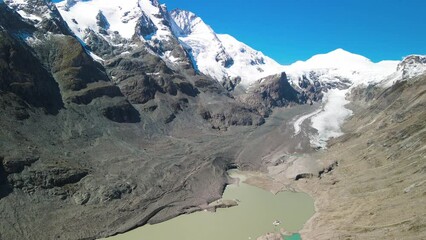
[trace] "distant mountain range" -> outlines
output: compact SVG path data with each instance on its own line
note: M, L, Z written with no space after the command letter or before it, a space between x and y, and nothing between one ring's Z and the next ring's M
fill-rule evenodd
M215 79L231 90L238 85L246 88L262 78L285 71L294 85L302 81L316 81L326 84L346 79L355 84L381 81L396 72L399 61L385 61L374 63L362 56L350 53L342 49L337 49L331 52L314 56L305 62L300 61L288 66L281 65L261 52L255 50L227 34L218 34L198 16L191 12L179 9L170 11L157 1L141 1L131 0L106 2L98 0L86 1L77 1L64 1L58 4L59 10L75 34L93 50L94 53L102 58L104 54L91 40L94 34L115 46L119 45L122 49L121 54L126 54L126 49L130 48L135 38L144 42L147 47L172 66L191 63L193 68Z

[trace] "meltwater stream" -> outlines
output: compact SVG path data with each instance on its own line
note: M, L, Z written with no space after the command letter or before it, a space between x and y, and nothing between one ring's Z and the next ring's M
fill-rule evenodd
M180 216L165 222L153 225L147 225L123 234L108 238L108 240L164 240L168 239L179 240L244 240L251 239L255 240L258 237L267 233L274 232L278 233L284 230L288 232L296 232L301 229L303 225L314 213L314 206L313 199L304 193L288 192L281 192L275 195L270 192L244 183L227 186L222 199L234 200L238 198L239 206L223 209L219 209L215 212L208 212L204 211ZM244 177L240 172L233 170L229 172L231 177L240 179Z

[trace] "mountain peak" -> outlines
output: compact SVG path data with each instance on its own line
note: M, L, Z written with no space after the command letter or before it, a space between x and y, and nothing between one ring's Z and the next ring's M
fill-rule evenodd
M405 78L410 78L421 74L426 73L426 55L410 55L406 57L398 64L397 70L398 68L398 71L402 72L402 77Z
M181 35L185 36L192 34L208 34L213 33L213 31L210 26L209 26L199 17L194 13L189 11L179 9L175 9L170 12L170 14L178 27L181 29Z
M247 87L261 78L281 72L282 68L279 64L261 53L240 42L230 35L222 34L216 34L202 19L192 12L179 9L175 9L169 13L179 29L174 31L180 41L186 44L196 63L198 69L205 74L212 77L220 82L224 83L228 81L237 82L243 87Z
M354 54L350 52L345 50L342 48L338 48L334 50L329 52L329 53L326 54L338 54L342 55L345 54L350 55Z
M324 54L319 54L312 57L305 62L307 64L317 68L350 68L356 65L361 65L370 64L371 62L369 59L363 56L349 52L341 48L332 51Z
M305 76L309 76L311 72L316 72L320 73L322 79L331 82L344 78L356 85L361 84L367 84L370 82L378 82L395 72L398 61L383 61L376 63L373 62L369 59L363 56L349 52L341 48L323 54L319 54L312 57L305 61L299 61L289 66L285 67L286 72L295 79Z

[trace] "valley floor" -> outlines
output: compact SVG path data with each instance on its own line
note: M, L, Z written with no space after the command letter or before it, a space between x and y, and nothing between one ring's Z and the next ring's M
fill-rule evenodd
M337 161L338 167L326 170L319 178L302 179L298 181L290 183L292 187L310 194L315 199L316 213L312 219L307 223L301 233L304 239L426 239L426 233L426 149L425 98L426 82L424 77L408 82L399 83L389 89L374 89L373 92L353 91L351 107L355 114L345 123L344 128L345 135L330 141L328 145L329 149L313 154L309 158L327 162ZM367 102L363 100L369 94L374 94L375 100ZM282 177L275 171L268 172L279 181Z
M366 90L352 90L350 107L355 114L344 124L344 135L329 141L326 150L316 150L311 146L310 137L317 132L311 128L310 118L319 112L320 105L307 105L275 110L264 126L242 133L238 127L229 129L226 141L240 139L241 150L236 156L235 165L244 170L254 170L256 173L247 178L246 183L275 192L290 190L306 192L314 198L316 212L300 232L303 239L420 239L426 238L426 191L426 150L425 111L421 110L426 104L425 94L425 80L398 84L387 90L376 88L369 93L375 95L375 100L365 102ZM270 234L258 239L280 239L278 235Z
M248 183L276 192L288 189L306 192L315 199L316 213L305 225L301 232L302 239L426 239L426 150L425 146L426 140L426 113L423 109L426 105L426 82L423 77L414 81L399 83L389 89L357 90L352 91L350 107L355 113L344 125L345 135L328 141L328 149L302 154L294 154L283 161L270 164L266 172L260 175L255 175L247 180ZM308 173L295 182L289 174L295 170ZM365 96L374 94L374 100L365 102ZM271 234L261 239L276 239ZM323 167L319 174L315 174L314 170ZM308 166L317 166L313 169L305 168ZM273 153L268 159L274 159Z

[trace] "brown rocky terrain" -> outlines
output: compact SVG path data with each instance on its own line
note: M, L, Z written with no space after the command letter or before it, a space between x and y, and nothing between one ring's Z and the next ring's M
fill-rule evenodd
M271 146L269 155L262 154L264 160L263 164L269 167L261 173L252 174L245 182L275 192L286 190L293 190L307 192L315 199L316 214L308 221L300 232L303 239L423 239L426 235L425 209L426 179L425 145L426 139L425 104L426 77L424 75L405 81L400 81L388 89L379 86L359 87L353 90L350 96L351 102L350 107L355 113L344 125L345 135L329 141L328 149L317 151L304 152L304 154L289 154L289 149ZM258 239L281 239L280 234L270 233ZM274 138L280 134L268 133L262 139Z
M351 107L355 112L354 116L346 123L344 127L346 134L330 142L328 150L316 156L324 161L336 160L339 166L329 173L321 174L320 178L315 178L298 181L296 185L300 189L309 193L314 197L316 204L316 214L305 226L302 232L303 239L426 239L426 163L425 159L426 153L426 114L424 110L426 105L426 77L422 76L408 81L400 82L387 89L372 87L354 90L351 96L352 102Z

